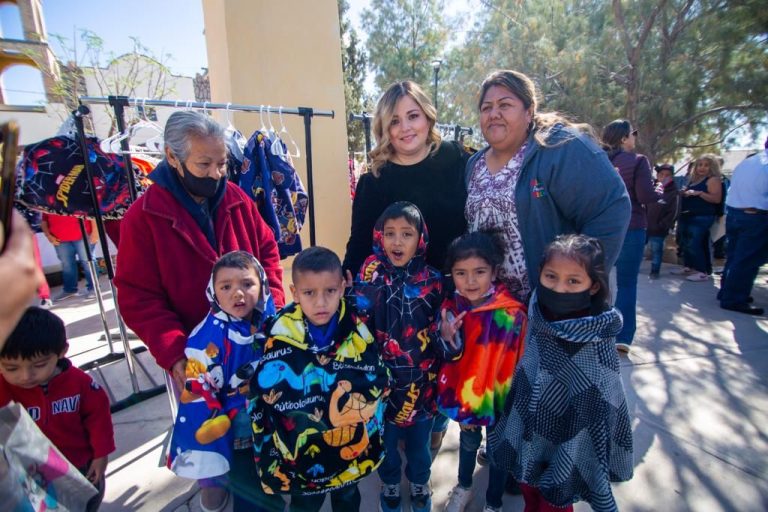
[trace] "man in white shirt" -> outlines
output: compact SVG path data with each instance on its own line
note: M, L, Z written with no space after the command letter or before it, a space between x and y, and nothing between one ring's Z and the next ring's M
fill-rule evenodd
M768 261L768 140L765 141L766 149L742 161L734 170L726 202L727 210L726 226L727 244L727 258L718 298L723 309L754 315L763 315L764 308L752 306L750 294L760 267Z

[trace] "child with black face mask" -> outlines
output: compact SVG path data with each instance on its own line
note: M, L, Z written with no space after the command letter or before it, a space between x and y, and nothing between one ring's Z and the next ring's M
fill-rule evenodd
M525 352L518 367L504 412L488 436L489 454L496 466L510 471L521 484L527 511L573 510L572 503L585 499L597 512L618 511L609 483L630 480L633 472L632 431L615 348L615 337L622 327L621 314L606 303L609 296L604 253L599 240L582 235L561 235L545 248L538 286L529 304L529 321Z

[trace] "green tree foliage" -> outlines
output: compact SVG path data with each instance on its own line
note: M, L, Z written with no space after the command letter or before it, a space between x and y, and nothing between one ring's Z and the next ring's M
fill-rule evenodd
M463 47L455 48L448 56L446 88L447 116L458 119L476 119L476 98L468 91L477 91L483 78L493 69L508 68L520 70L533 78L541 92L540 109L562 111L577 121L589 123L598 129L618 117L628 117L640 130L639 149L655 160L676 158L684 151L719 151L736 127L747 126L753 130L768 123L768 11L756 0L599 0L563 1L487 0L480 11Z
M372 0L370 7L362 11L362 25L368 34L367 47L376 85L380 92L395 81L412 80L422 85L426 91L431 92L433 69L431 64L433 60L441 58L447 42L451 25L444 14L445 8L445 0Z
M349 19L348 13L349 5L347 0L338 0L340 26L343 78L344 83L345 101L347 116L351 113L362 113L366 107L366 98L364 88L366 77L366 56L360 40ZM358 121L351 121L347 118L348 149L358 151L365 147L363 125Z

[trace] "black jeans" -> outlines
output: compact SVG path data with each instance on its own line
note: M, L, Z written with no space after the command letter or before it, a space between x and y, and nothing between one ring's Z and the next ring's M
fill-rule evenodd
M357 483L351 485L335 491L330 492L332 508L334 512L341 512L356 511L360 510L361 498ZM326 494L318 494L314 495L291 495L290 512L318 512L324 503Z

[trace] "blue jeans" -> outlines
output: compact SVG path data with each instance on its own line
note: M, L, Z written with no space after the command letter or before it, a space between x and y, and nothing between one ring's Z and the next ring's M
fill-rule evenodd
M721 305L726 306L742 305L746 304L761 265L768 261L768 214L750 214L732 208L728 208L726 220L726 230L728 239L726 264L724 270L719 297Z
M651 273L659 274L663 256L665 236L648 236L648 241L651 251Z
M461 486L468 489L472 487L473 477L477 453L483 437L481 427L476 427L472 430L461 430L460 435L459 465L458 472L458 481ZM507 475L505 471L497 467L489 461L489 477L488 486L486 490L486 505L494 507L502 507L502 501Z
M58 245L54 246L58 257L61 262L62 268L63 290L69 293L77 292L78 288L78 273L77 260L79 260L85 274L88 290L92 291L94 287L88 266L85 248L83 240L69 242L62 242ZM90 246L92 252L94 246Z
M398 443L401 438L404 440L406 461L405 474L410 483L424 485L429 481L432 461L430 449L430 443L433 420L431 419L419 421L409 427L403 427L387 422L384 427L384 444L386 455L378 470L381 480L388 485L400 484L401 478L401 459L398 448Z
M615 306L621 313L623 317L623 327L616 339L619 343L631 344L636 330L636 312L637 282L638 274L642 260L646 234L646 229L628 229L616 263L617 292Z
M681 243L683 247L683 252L684 266L706 274L711 273L710 246L710 229L715 219L715 215L681 216L678 222L678 229L681 233Z

